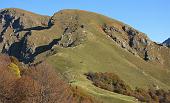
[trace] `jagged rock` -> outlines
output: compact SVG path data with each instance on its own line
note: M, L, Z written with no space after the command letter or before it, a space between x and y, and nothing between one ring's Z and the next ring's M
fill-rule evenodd
M146 42L147 46L151 45L151 41L150 40L146 40Z
M127 32L131 29L127 26L123 26L122 29L126 32Z
M35 52L35 44L30 41L29 38L30 35L32 30L41 30L49 28L53 25L52 19L51 21L48 16L41 17L41 16L36 14L32 14L28 15L30 13L17 9L3 9L5 10L0 10L0 24L2 28L0 32L0 42L3 48L2 48L1 52L4 53L5 53L11 56L15 56L17 58L22 62L27 63L32 62L32 60L36 57L33 55ZM34 17L34 19L31 18ZM9 40L10 42L10 43L8 42ZM5 39L6 37L6 41ZM10 31L7 31L8 30Z
M121 33L121 31L115 27L114 26L110 26L104 23L102 27L102 29L105 31L103 32L110 33L114 32Z
M72 37L71 33L67 33L69 34L63 34L61 38L61 41L59 43L61 46L66 47L67 47L73 43L74 41Z
M15 32L19 31L19 30L31 28L39 26L45 27L53 25L52 24L51 20L52 21L51 19L50 21L50 17L46 16L42 17L36 14L33 14L29 15L26 13L30 13L19 9L5 9L3 10L4 9L0 10L0 15L1 15L0 17L2 18L0 18L4 28L6 28L10 26L15 30ZM34 19L31 18L34 17Z
M119 33L120 33L122 32L113 26L110 26L106 24L105 23L102 27L102 28L107 35L113 39L111 40L113 40L121 45L120 43L121 39L120 41L117 35Z
M119 30L113 26L110 26L106 24L105 23L102 27L102 28L107 35L112 38L113 42L114 41L120 46L128 51L134 55L137 55L136 51L133 50L133 48L137 47L138 43L134 36L135 35L129 35L130 40L129 38L129 44L125 42L125 40L119 38L118 35L118 34L122 34L122 31ZM129 28L127 27L124 28L125 31L129 31ZM129 47L134 47L132 48Z
M121 28L129 35L127 35L128 39L121 39L118 34L121 33L119 34L123 33L116 28L112 26L110 26L106 24L105 23L102 27L103 31L117 43L117 44L131 53L136 56L138 56L142 58L147 61L152 59L151 55L149 55L149 51L144 48L147 48L151 43L152 42L145 37L140 35L144 34L142 33L140 33L136 30L126 25Z
M146 60L146 61L150 60L150 57L147 50L146 49L144 56L144 60Z
M31 42L27 39L30 37L25 37L25 41L24 39L22 45L21 49L21 53L22 57L21 56L21 61L28 62L30 62L30 60L32 57L32 55L35 51L35 47L34 43Z
M17 42L8 43L10 42L7 40L3 47L2 52L3 53L5 53L11 56L13 56L17 58L21 61L25 63L27 63L31 57L32 53L33 55L34 49L35 46L31 44L33 43L29 42L28 43L28 39L31 34L31 32L26 32L25 36L20 40Z
M129 40L129 46L135 48L138 46L138 42L135 37L131 37Z
M148 45L147 39L146 41L144 38L141 38L140 41L142 44L146 46L147 45Z
M0 43L2 43L4 38L3 36L0 36Z
M82 43L85 39L85 34L81 32L77 32L73 33L67 33L63 34L60 41L59 40L59 45L63 46L64 47L71 47L76 46Z
M5 43L4 44L1 52L3 53L7 53L9 49L10 45L8 41Z
M169 38L162 43L162 44L168 47L170 47L170 38Z
M23 29L24 27L22 22L20 22L20 17L18 18L14 20L13 19L12 26L14 30L14 32L16 32Z
M15 17L11 20L10 25L14 30L14 32L16 32L23 29L24 28L23 24L20 20L20 17Z
M138 34L138 32L132 28L127 26L123 26L122 28L126 33L127 31L128 35L130 35L134 36Z
M38 57L39 54L43 53L43 57L47 52L50 54L49 52L54 45L59 45L62 47L72 47L79 46L77 45L84 43L82 42L86 40L86 33L88 33L92 32L94 35L94 41L95 39L95 33L100 31L99 29L103 28L102 29L107 36L114 41L114 43L125 50L130 52L135 55L140 57L146 60L151 60L160 54L162 54L158 52L161 52L165 47L162 46L161 48L154 45L157 45L147 38L144 33L139 32L128 25L121 23L105 21L104 19L105 24L101 25L101 21L100 23L95 25L91 25L90 23L85 23L89 20L82 20L84 19L79 13L73 12L73 14L68 12L61 12L57 14L50 18L43 16L38 16L35 14L25 12L25 13L19 11L19 12L15 10L0 10L0 25L1 29L0 42L1 50L3 46L3 48L2 52L8 53L8 54L16 56L20 61L29 62L35 58ZM32 41L36 42L35 44L29 41L29 35L23 42L22 40L25 33L30 31L34 32L33 34L39 33L41 34L42 32L42 38L45 40L41 42L34 40L33 40L35 36L33 36ZM51 37L47 36L43 36L49 29L49 32ZM41 32L35 32L33 31L38 31L42 30L47 29L47 31ZM55 36L55 34L59 34L57 36L58 40L55 39L57 38L50 38ZM148 53L153 53L154 50L159 53L151 54ZM37 36L37 40L41 39L41 36ZM149 48L148 49L147 53L144 49L145 48ZM7 43L7 40L11 41L9 42L11 43ZM160 56L160 59L164 59L164 58ZM54 28L48 29L53 26ZM101 26L101 28L97 28L99 27L97 26ZM96 32L92 31L96 29ZM90 27L96 27L94 28L90 29L92 28ZM91 19L90 17L89 22ZM103 32L100 33L103 34ZM63 16L60 15L65 15Z
M144 60L149 61L147 60L152 60L152 58L149 54L148 52L150 51L143 49L144 48L145 48L150 45L150 40L146 39L148 38L142 37L142 38L138 35L140 35L138 31L130 27L125 25L125 26L122 27L123 30L128 34L129 40L129 45L133 50L134 48L136 53L137 52L139 54L143 54L144 56Z
M1 19L0 17L2 24L2 28L3 26L0 36L0 40L1 38L0 42L2 42L4 38L3 36L4 36L8 29L8 28L13 29L13 33L17 32L19 30L23 29L23 26L20 20L20 17L18 17L14 14L12 13L15 13L7 10L5 10L0 12L1 16ZM18 36L18 33L15 35ZM11 34L9 35L8 33L9 37Z
M83 32L84 30L84 25L80 24L79 24L78 20L78 16L74 16L76 17L71 17L72 21L73 22L68 22L68 23L65 28L62 37L61 35L61 40L59 41L59 45L61 45L63 47L71 47L76 46L80 44L84 41L85 41L85 33L87 32Z

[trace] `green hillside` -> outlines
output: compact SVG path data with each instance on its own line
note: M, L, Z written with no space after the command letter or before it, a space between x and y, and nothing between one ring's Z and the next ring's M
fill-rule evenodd
M146 89L159 87L159 89L170 90L170 49L156 43L152 41L143 33L119 21L94 13L85 11L77 10L63 10L54 14L51 18L45 16L43 17L47 19L48 25L41 25L41 19L38 24L32 21L32 26L34 23L34 28L30 28L29 31L26 26L19 31L18 32L21 39L17 39L13 36L8 37L14 28L8 27L3 37L11 41L8 48L6 53L10 55L18 58L22 62L33 64L42 61L46 61L59 71L68 82L74 87L80 87L84 92L98 100L104 103L137 103L138 101L133 97L123 95L107 91L94 86L90 80L88 80L84 74L90 72L105 72L114 73L118 75L121 79L133 89L137 87ZM27 32L31 32L30 36L26 37L27 42L25 51L20 50L24 56L22 57L8 51L14 51L9 46L16 42L20 42L26 33ZM103 25L109 25L109 31L107 32L103 29ZM138 46L130 46L131 38L133 38L133 42ZM4 46L6 41L2 41L1 45ZM31 49L33 51L28 53L27 48ZM22 11L25 15L29 15L26 11ZM147 44L142 44L142 40L145 40ZM127 32L123 27L130 28ZM131 37L131 33L135 33L135 37L133 34ZM149 59L145 60L148 56L149 54Z

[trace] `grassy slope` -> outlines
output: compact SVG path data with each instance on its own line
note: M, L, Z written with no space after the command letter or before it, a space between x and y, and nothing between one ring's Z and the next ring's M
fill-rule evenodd
M74 84L79 86L83 88L87 88L88 92L92 92L95 96L100 98L101 95L106 93L105 91L98 89L91 84L84 76L83 74L89 71L102 72L113 72L120 76L124 81L134 88L137 86L138 87L146 88L150 86L152 86L153 83L158 85L163 88L170 88L166 84L161 82L162 81L153 77L154 76L144 74L145 71L151 73L155 74L155 75L159 74L166 77L164 72L157 72L160 71L159 69L155 70L157 73L156 74L152 71L148 71L144 68L148 66L145 62L143 68L141 69L124 57L130 58L134 58L133 62L135 60L136 60L142 64L143 60L133 56L133 55L129 54L128 52L124 51L108 42L108 45L106 44L102 41L99 40L94 42L92 41L75 48L69 48L65 49L58 47L57 49L59 50L57 54L49 59L50 64L51 63L63 73L66 77L66 78L70 80L71 84ZM112 96L108 96L111 98L108 100L112 100L112 99L116 100L121 98L121 100L125 98L118 95L112 94ZM106 95L101 97L104 99ZM98 92L100 93L96 93L96 91ZM127 100L131 100L130 98Z
M70 81L70 84L78 86L82 88L88 93L92 95L98 99L110 103L110 102L123 103L131 103L135 101L134 98L121 95L115 93L111 93L107 91L97 88L91 84L91 82L87 80L83 74L90 71L99 72L113 72L120 76L125 82L133 88L138 87L145 88L149 88L153 86L155 84L162 88L166 89L170 89L170 83L167 81L170 81L170 73L167 69L163 69L162 65L145 62L143 59L137 57L126 51L117 46L112 40L102 33L98 27L101 23L106 22L115 24L115 23L119 25L120 22L109 19L105 17L90 13L91 14L81 13L80 13L82 22L88 22L87 35L88 39L86 42L79 46L72 48L68 48L54 47L56 48L58 52L56 55L49 58L48 61L61 71L66 78ZM91 19L84 19L85 15L88 15L88 18L93 18Z
M91 82L84 77L84 73L91 71L98 72L113 72L117 74L123 80L129 85L133 88L138 87L144 88L148 88L155 84L162 88L166 89L170 89L170 73L168 69L159 64L155 64L151 62L146 62L142 59L133 55L119 47L108 37L103 33L100 27L103 23L107 23L116 26L117 28L121 28L122 23L118 21L108 18L104 16L93 13L82 11L73 11L68 10L60 12L65 12L61 15L60 13L55 14L53 18L56 19L55 24L51 29L38 31L34 30L32 31L31 40L37 45L35 46L45 45L49 43L54 39L59 38L63 32L62 23L66 21L69 15L80 15L79 22L86 25L86 28L88 40L82 44L76 47L70 48L62 48L58 46L54 47L58 53L55 55L48 58L47 61L59 70L69 81L71 85L80 87L88 94L93 96L97 99L102 101L110 103L114 102L119 103L132 103L136 100L132 97L125 96L118 94L109 92L93 86ZM42 54L37 57L45 56Z

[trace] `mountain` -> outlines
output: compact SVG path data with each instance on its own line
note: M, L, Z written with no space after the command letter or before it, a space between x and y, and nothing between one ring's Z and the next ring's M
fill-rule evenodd
M170 49L150 40L147 35L122 22L107 17L103 15L98 14L91 12L80 10L72 10L68 9L59 11L52 16L45 16L14 8L0 10L0 30L1 34L0 47L1 52L10 56L14 56L21 62L27 65L33 65L40 64L45 61L62 74L63 77L68 81L71 86L81 88L85 94L95 98L95 99L105 103L110 103L114 102L119 103L136 103L137 101L134 97L130 96L123 95L103 89L97 87L89 80L85 74L89 72L106 72L115 74L131 88L135 89L136 87L146 89L154 88L166 90L170 90L170 58Z
M169 38L162 43L163 45L170 46L170 38Z

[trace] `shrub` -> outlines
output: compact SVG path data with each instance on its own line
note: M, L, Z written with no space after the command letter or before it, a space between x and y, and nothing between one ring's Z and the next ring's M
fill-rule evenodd
M12 63L8 66L8 67L12 73L16 75L16 76L20 78L21 77L20 73L20 69L19 68L16 64Z
M85 74L87 77L87 79L91 80L95 86L96 86L100 88L114 92L125 95L132 96L136 98L140 101L150 103L170 103L170 90L169 92L159 89L161 90L155 90L151 88L152 89L146 90L141 88L137 88L134 90L131 89L130 86L129 86L115 74L113 73L96 73L90 72Z
M62 79L60 74L57 73L55 69L54 69L50 66L44 63L36 65L37 66L25 67L23 70L22 75L21 77L20 74L20 69L22 69L18 67L13 60L7 56L1 56L0 54L0 63L3 65L0 65L0 103L50 103L94 103L93 99L80 92L78 89L76 91L71 88L69 84ZM20 76L20 78L16 77Z
M10 56L10 58L11 62L17 65L18 66L20 66L20 62L17 60L18 59L12 56Z
M85 74L89 80L93 81L93 83L94 85L103 89L104 89L114 92L122 94L130 94L131 90L132 91L130 87L115 74L113 73L87 73Z

